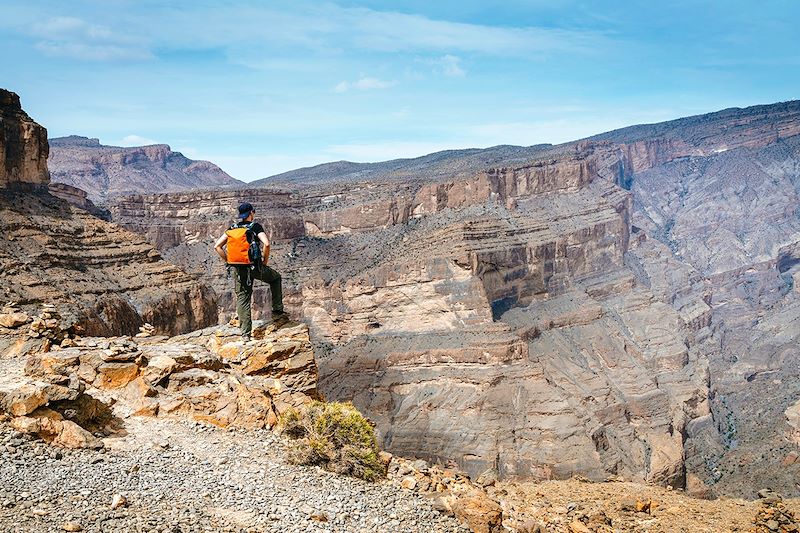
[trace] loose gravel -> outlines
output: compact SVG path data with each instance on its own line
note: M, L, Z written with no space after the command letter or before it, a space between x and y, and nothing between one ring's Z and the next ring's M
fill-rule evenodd
M0 425L0 532L60 532L67 531L169 533L210 532L466 532L453 518L439 514L425 498L384 483L369 483L313 468L288 465L283 441L269 431L228 431L194 422L139 418L126 421L127 436L106 439L106 450L59 450ZM123 499L128 504L112 508Z

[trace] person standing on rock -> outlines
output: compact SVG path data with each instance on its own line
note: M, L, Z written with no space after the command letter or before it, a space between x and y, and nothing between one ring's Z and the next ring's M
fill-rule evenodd
M270 244L262 225L254 220L255 210L250 203L244 202L238 206L238 222L229 228L215 243L215 250L234 273L235 289L237 300L237 313L243 340L249 342L252 331L251 305L253 289L253 281L257 279L269 284L272 302L272 316L274 321L285 320L287 316L283 309L281 279L281 275L267 264L269 258Z

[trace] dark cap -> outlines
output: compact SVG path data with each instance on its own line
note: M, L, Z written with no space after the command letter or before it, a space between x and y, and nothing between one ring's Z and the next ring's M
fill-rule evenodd
M238 209L239 215L238 213L238 218L243 220L249 216L254 210L253 206L249 202L244 202L239 205Z

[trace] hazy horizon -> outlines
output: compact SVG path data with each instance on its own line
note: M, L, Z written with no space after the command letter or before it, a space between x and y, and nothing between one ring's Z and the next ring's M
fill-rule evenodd
M500 11L477 2L453 3L346 1L335 3L230 1L224 7L214 2L97 1L81 0L69 3L13 0L6 5L0 25L0 43L13 60L0 65L0 86L19 93L30 115L48 128L50 137L77 135L98 138L102 144L124 146L163 143L191 158L211 160L239 180L250 181L294 169L340 160L367 162L419 156L442 150L564 142L635 124L658 122L720 110L797 99L800 53L795 45L794 24L800 17L800 5L793 2L671 2L667 7L629 2L587 5L574 1L510 2Z

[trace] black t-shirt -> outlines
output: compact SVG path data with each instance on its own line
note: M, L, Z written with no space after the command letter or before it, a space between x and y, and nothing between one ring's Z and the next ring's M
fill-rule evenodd
M262 233L266 232L261 224L257 222L253 222L251 228L251 229L256 237L257 236L261 233Z
M252 224L250 227L251 230L256 237L261 233L265 231L263 227L260 223L256 222L252 222ZM244 227L249 223L238 223L237 226L240 227Z

